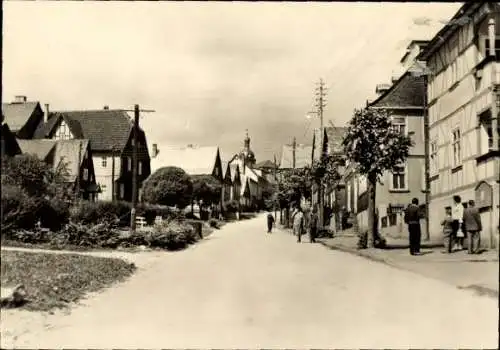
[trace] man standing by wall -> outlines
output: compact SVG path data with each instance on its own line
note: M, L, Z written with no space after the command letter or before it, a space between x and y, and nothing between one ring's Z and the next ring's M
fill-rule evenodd
M411 204L407 208L405 212L404 220L408 227L409 234L410 252L411 255L419 255L420 253L421 230L420 223L420 210L418 206L419 202L417 198L413 198Z
M468 244L468 254L479 254L480 238L480 231L482 230L482 226L481 219L479 211L475 206L474 200L469 200L467 209L464 210L463 218L466 234L467 232Z

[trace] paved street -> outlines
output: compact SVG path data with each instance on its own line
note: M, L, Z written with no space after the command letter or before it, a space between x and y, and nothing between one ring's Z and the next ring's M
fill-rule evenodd
M494 348L497 344L498 306L494 299L476 296L472 292L459 290L447 284L342 252L329 250L319 244L297 243L289 233L280 230L269 236L265 232L265 216L227 225L204 241L183 252L167 253L152 260L128 281L89 299L87 305L76 307L68 317L56 314L48 318L54 329L42 333L34 332L18 339L17 346L39 348L247 348L268 347L363 348Z

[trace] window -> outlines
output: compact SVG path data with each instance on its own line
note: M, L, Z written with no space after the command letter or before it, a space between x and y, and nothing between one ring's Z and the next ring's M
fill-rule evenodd
M438 161L438 146L437 141L432 141L430 144L430 173L433 174L437 173L439 164Z
M84 168L83 171L83 180L87 181L89 176L89 173L87 168Z
M479 154L485 154L489 152L494 150L493 135L494 137L492 125L491 110L488 110L479 115L479 126L480 126L478 139L479 143ZM500 124L497 130L499 137L499 149L500 147Z
M406 117L392 117L392 124L393 130L401 134L406 135L407 133L406 121Z
M125 187L123 183L121 183L120 186L120 198L123 199L125 195Z
M107 159L106 157L102 157L102 167L105 167L103 168L107 167Z
M131 157L127 157L127 167L128 171L131 171L132 169L132 159Z
M499 60L500 58L500 39L495 39L495 56L496 60ZM485 38L484 46L485 48L484 54L486 58L487 57L489 56L490 41L489 38Z
M142 162L140 161L138 161L138 175L142 175Z
M455 167L461 165L462 160L461 155L461 133L459 128L457 128L452 131L452 146L453 162L453 166Z
M391 190L407 190L408 186L407 185L407 169L406 164L402 164L393 168L393 170L391 174L392 179L391 184Z

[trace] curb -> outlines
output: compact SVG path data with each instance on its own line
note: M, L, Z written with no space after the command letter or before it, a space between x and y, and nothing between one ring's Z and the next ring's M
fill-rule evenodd
M320 240L316 241L328 249L333 250L340 251L358 256L363 258L390 266L399 269L399 270L411 272L427 278L429 278L440 281L447 284L451 284L438 278L432 277L417 271L412 270L404 267L388 259L380 257L376 257L369 254L363 253L362 250L357 250L345 247L328 245L326 242ZM462 290L468 290L473 291L476 295L488 297L498 299L499 295L500 295L499 291L486 287L473 285L471 286L464 286L452 284L456 288ZM485 259L481 260L475 259L477 260L468 260L474 262L496 262L499 260L493 261Z

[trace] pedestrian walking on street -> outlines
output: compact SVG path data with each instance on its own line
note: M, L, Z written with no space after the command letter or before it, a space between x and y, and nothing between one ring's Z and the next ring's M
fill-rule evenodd
M297 207L297 210L294 216L293 226L294 228L294 232L296 233L297 237L297 242L301 242L301 236L303 235L304 227L304 215L301 209Z
M458 235L460 235L461 228L463 221L464 208L461 202L461 197L457 195L453 197L454 203L452 207L453 230L451 238L453 241L453 250L457 249L461 249L459 245L458 239Z
M451 206L449 206L445 208L445 217L441 224L443 227L444 245L444 249L441 253L451 253L452 249L452 239L453 227L452 210Z
M267 216L267 225L268 229L267 233L272 233L272 228L274 224L275 220L273 214L269 212Z
M418 206L419 202L417 198L413 198L411 204L409 204L405 212L404 220L408 227L409 234L410 252L411 255L419 255L420 253L421 230L420 223L420 210Z
M317 231L319 218L317 212L317 208L318 207L314 206L311 213L309 220L309 235L310 243L315 243L315 239L317 235Z
M480 238L480 233L482 229L482 224L480 215L479 211L475 206L474 200L469 200L467 209L464 210L463 220L465 228L465 232L467 233L468 243L468 254L479 254Z

